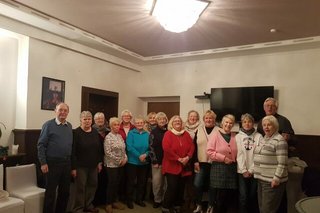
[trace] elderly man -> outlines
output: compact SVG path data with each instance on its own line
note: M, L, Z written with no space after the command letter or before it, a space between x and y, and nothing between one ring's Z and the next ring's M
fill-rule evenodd
M269 97L264 102L264 106L263 104L264 110L266 115L272 115L276 117L278 121L279 125L279 132L286 140L286 137L290 137L290 135L294 135L294 131L290 122L287 118L277 113L278 106L278 102L276 99ZM264 134L261 121L259 121L257 129L258 132L264 135Z
M56 118L49 120L43 125L38 142L38 157L41 165L41 169L46 178L46 188L43 213L62 213L66 212L69 194L71 171L71 159L73 136L72 127L70 123L66 121L69 111L68 105L64 103L58 103L55 109ZM57 199L55 202L57 186L58 188L58 194Z

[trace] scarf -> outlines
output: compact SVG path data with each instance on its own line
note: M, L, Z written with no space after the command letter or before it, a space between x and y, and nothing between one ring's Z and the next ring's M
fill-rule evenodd
M170 130L174 135L175 135L179 136L183 134L185 131L185 129L183 129L180 131L178 131L173 128Z
M249 130L246 130L242 128L240 130L245 133L245 134L249 136L253 134L255 131L255 129L253 128Z

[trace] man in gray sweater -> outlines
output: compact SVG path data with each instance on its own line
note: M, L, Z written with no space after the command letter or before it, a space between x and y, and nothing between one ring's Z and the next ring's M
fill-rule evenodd
M73 138L72 125L66 121L69 111L68 105L64 103L59 103L55 109L56 118L49 120L43 125L38 142L38 156L41 166L42 173L45 175L46 185L43 213L65 213L66 211L69 195L71 168L71 158ZM57 186L58 188L58 195L56 196Z

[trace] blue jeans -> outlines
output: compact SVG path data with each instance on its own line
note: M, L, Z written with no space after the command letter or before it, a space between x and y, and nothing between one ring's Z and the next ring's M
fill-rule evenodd
M248 213L248 212L252 213L259 212L258 206L257 195L257 180L252 177L248 178L244 178L242 174L239 174L239 179L238 177L239 183L239 198L240 212L243 213Z
M214 190L209 190L210 180L210 176L211 164L209 163L200 163L200 172L195 174L194 185L196 189L196 204L200 205L202 201L203 193L208 191L209 204L211 204L215 202L215 196Z

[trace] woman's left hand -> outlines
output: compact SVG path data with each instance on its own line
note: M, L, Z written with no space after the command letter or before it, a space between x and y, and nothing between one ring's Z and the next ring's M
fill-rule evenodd
M275 187L279 186L280 182L279 184L279 181L275 180L272 180L271 184L271 188L275 188Z

